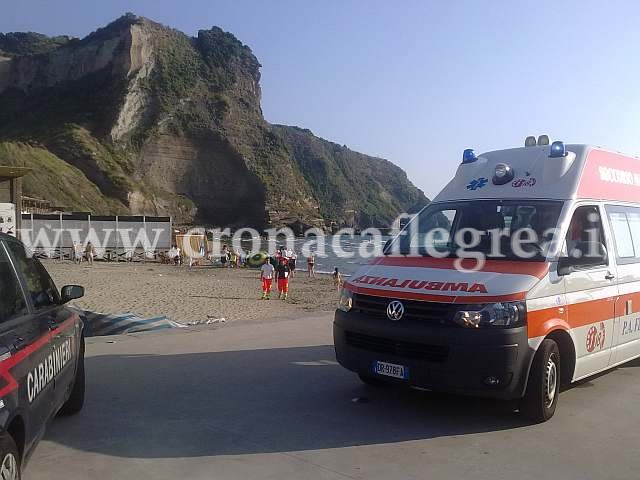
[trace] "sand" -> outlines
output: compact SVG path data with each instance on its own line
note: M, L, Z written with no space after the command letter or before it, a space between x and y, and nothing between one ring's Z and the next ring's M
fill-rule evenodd
M164 315L175 321L186 323L196 322L201 323L210 319L225 318L227 322L261 322L295 318L316 313L327 313L335 310L338 294L330 276L321 274L310 280L305 272L297 272L290 282L289 298L285 301L277 299L277 293L273 294L270 301L260 300L261 288L258 269L230 269L211 267L179 267L154 263L114 263L96 262L92 265L48 260L43 262L59 288L68 284L77 284L86 287L85 298L73 301L72 305L94 312L117 314L130 312L145 317Z

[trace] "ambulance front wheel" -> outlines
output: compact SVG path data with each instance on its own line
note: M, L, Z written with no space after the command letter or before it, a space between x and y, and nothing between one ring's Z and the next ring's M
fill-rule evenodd
M545 339L536 352L531 369L525 394L520 405L520 412L527 418L537 423L547 421L554 415L558 401L560 385L560 354L558 345L554 340Z

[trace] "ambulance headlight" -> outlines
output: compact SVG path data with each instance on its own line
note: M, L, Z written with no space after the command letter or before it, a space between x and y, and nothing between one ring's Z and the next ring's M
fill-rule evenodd
M466 328L483 328L487 327L510 328L522 326L526 324L526 310L524 302L497 302L499 303L479 304L477 310L475 307L470 309L460 310L454 315L453 321L457 324Z
M338 309L344 312L349 312L353 305L353 296L352 292L342 287L338 304Z
M493 183L496 185L502 185L507 183L514 179L514 171L509 165L502 163L496 165L494 172Z

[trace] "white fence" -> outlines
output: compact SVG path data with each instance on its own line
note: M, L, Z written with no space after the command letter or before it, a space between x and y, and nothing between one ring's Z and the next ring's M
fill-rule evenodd
M74 255L74 245L86 246L88 242L92 243L96 253L96 257L111 261L126 260L142 260L156 258L159 252L170 248L172 237L172 223L170 217L134 216L101 216L84 213L72 214L22 214L22 223L20 231L20 239L31 248L37 257L72 259Z

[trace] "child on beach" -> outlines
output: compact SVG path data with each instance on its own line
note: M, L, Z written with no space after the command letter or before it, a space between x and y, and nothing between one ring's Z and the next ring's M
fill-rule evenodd
M342 275L339 271L338 267L335 267L335 269L332 275L333 276L333 280L334 286L336 286L339 291L343 283Z
M275 269L271 263L268 261L263 264L261 268L262 294L262 299L270 299L270 296L274 274Z
M276 273L277 283L279 294L279 299L286 300L288 296L289 279L290 269L287 263L282 258L277 265L276 269Z

